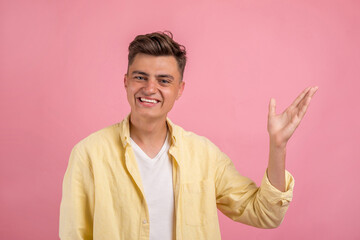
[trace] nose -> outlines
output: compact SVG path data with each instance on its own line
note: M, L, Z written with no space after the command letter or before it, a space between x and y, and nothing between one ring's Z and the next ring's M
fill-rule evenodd
M147 80L143 89L144 90L144 94L149 95L156 93L157 90L156 81L155 79L148 79L148 82Z

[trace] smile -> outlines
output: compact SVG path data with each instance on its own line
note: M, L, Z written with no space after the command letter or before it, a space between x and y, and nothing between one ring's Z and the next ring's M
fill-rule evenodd
M140 97L139 100L142 102L152 103L156 104L158 101L154 99L149 99Z

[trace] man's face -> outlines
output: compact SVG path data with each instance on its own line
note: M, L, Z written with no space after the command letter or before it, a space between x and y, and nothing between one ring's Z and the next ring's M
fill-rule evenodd
M132 117L137 117L151 119L162 118L166 118L167 114L172 108L175 102L182 94L184 87L184 82L181 81L181 77L175 57L171 56L154 56L143 54L137 54L129 68L127 73L124 78L124 83L127 94L128 101L131 107L131 111Z

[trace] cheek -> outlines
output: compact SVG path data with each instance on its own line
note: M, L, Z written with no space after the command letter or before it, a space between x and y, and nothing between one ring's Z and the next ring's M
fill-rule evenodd
M167 98L168 102L174 102L178 97L178 91L165 91L167 92L163 92L163 94L166 100Z
M127 95L129 96L133 95L131 96L135 95L135 94L138 90L140 88L133 84L129 85L128 85L126 89Z
M128 98L129 103L134 101L134 97L135 93L133 88L129 87L126 89L127 96L127 100Z

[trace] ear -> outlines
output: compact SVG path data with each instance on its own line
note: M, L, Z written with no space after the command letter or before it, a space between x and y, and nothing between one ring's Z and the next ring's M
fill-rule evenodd
M128 82L127 78L127 74L125 74L124 77L124 87L127 88L127 80Z
M177 100L181 97L185 87L185 82L183 81L182 80L179 87L178 94L176 100Z

